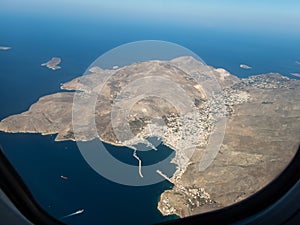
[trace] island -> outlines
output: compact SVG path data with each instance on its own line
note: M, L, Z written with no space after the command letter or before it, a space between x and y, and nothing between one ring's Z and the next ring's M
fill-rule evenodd
M5 50L10 50L11 48L12 47L4 46L0 46L0 50L7 51Z
M61 62L61 58L55 57L53 57L53 58L45 63L41 64L41 66L45 66L50 69L55 70L59 69L62 67L58 66Z
M300 77L300 73L291 73L292 76Z
M0 131L11 133L39 133L45 135L56 134L56 141L74 140L79 141L88 141L98 138L102 141L117 146L133 147L137 143L147 143L146 138L150 136L159 137L165 145L171 147L176 153L172 161L178 168L170 178L160 168L155 171L172 184L172 188L161 193L157 208L164 215L177 214L180 218L222 208L231 205L248 197L260 190L278 176L286 167L294 156L299 146L300 122L300 81L286 77L276 73L263 74L241 79L220 68L213 68L189 56L184 56L167 61L156 60L134 63L115 70L106 70L96 66L90 68L88 73L60 86L63 91L42 97L25 112L4 118L0 123ZM206 155L208 147L219 143L219 150L207 168L199 169L199 164ZM220 126L224 134L221 139L212 142L211 135L225 120L227 126ZM140 180L145 177L137 151L133 149L133 156L138 160ZM92 108L88 103L91 98L96 100Z
M241 63L240 68L247 69L251 69L253 68L245 64L242 64Z

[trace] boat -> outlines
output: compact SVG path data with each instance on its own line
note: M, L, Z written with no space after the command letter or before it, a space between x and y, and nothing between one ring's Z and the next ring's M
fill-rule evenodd
M82 210L78 210L76 213L76 214L80 214L84 212L84 209L80 209Z
M80 209L82 210L79 210L75 212L62 217L61 219L62 219L74 216L80 214L84 212L84 209Z
M68 177L61 175L60 177L65 180L69 179L68 178Z

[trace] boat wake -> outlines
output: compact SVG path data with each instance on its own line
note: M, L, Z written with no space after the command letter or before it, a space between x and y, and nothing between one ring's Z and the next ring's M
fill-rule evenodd
M79 210L75 212L62 217L60 218L63 219L68 218L76 215L81 214L84 212L84 209L80 209L82 210Z

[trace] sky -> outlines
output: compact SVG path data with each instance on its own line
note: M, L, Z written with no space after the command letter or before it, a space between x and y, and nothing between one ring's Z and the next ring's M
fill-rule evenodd
M56 16L75 17L82 19L86 18L95 19L100 18L109 20L130 21L143 21L156 23L161 22L167 22L193 26L197 25L209 27L238 28L277 30L288 32L300 32L300 0L153 0L149 1L137 0L108 0L104 1L100 0L29 0L1 0L0 5L0 12L21 12L31 14L51 14Z

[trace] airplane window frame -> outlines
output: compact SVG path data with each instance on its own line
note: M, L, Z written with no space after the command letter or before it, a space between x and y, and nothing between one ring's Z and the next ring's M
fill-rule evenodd
M171 221L160 223L161 225L194 224L231 224L239 222L256 214L268 208L284 196L300 179L300 145L298 151L290 163L280 175L265 187L253 195L246 199L233 205L224 208L209 212ZM0 145L0 188L7 196L21 213L30 221L35 224L52 225L64 225L64 223L52 217L40 206L38 204L25 184L20 176L6 157Z

